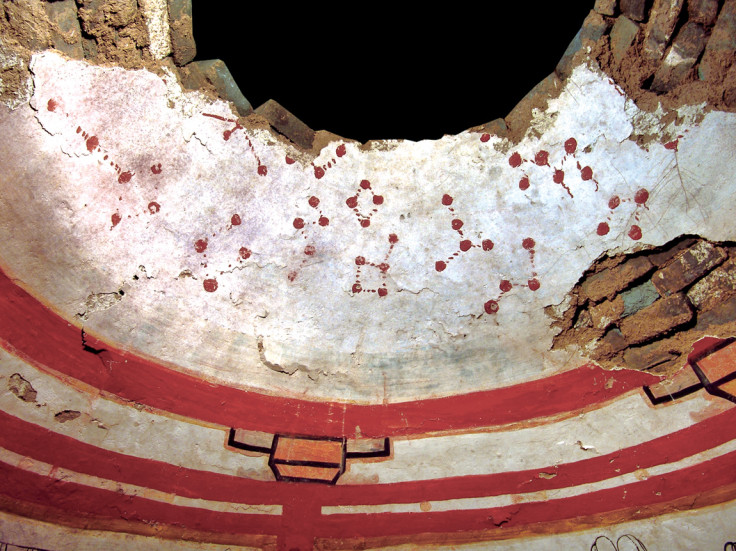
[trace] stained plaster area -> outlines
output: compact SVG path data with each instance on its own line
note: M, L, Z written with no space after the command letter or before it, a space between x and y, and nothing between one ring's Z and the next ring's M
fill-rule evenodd
M736 169L734 115L688 106L666 127L652 114L644 114L595 66L578 66L545 112L537 112L525 139L516 144L472 131L434 141L386 143L368 150L350 142L333 142L313 160L246 119L239 122L226 103L182 90L173 75L95 66L46 51L31 60L34 93L30 103L2 113L2 126L12 138L0 145L3 170L0 214L4 264L12 276L71 322L102 338L207 378L262 391L361 402L396 401L494 388L578 365L587 359L573 349L549 352L555 332L544 307L565 304L568 292L594 260L605 253L633 251L666 242L684 233L721 241L733 238L729 175ZM628 137L645 131L654 128L662 140L642 147ZM606 205L614 194L624 200L613 216ZM681 135L676 153L664 144ZM640 189L648 190L645 203L634 199Z

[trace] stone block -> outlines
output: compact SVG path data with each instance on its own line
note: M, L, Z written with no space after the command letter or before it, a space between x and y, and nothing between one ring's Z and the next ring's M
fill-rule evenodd
M274 100L269 100L254 111L268 120L272 127L285 136L290 140L304 149L311 149L315 136L315 132L299 119Z
M672 339L665 339L657 341L637 347L629 347L624 353L624 360L627 367L632 369L647 370L655 368L659 371L666 370L674 365L681 356L681 352L677 343Z
M636 21L642 21L645 19L647 11L647 0L620 0L620 6L621 12L629 18Z
M693 312L689 303L684 295L677 294L659 300L629 317L623 319L619 327L624 338L631 344L638 344L654 338L678 327L692 319Z
M654 0L653 6L650 12L649 20L645 28L643 47L643 54L650 59L658 61L662 59L664 55L666 47L671 38L681 10L684 4L684 0Z
M596 305L590 307L590 316L593 326L598 329L605 329L610 325L621 318L624 311L624 303L620 296L616 296L613 300L606 300Z
M611 297L616 293L628 286L631 282L636 280L648 273L653 267L648 258L642 256L635 257L617 266L603 270L587 278L583 283L581 287L582 294L593 302L597 302L604 298Z
M611 16L615 15L618 3L617 0L595 0L594 10L603 15Z
M611 50L616 62L620 63L629 48L632 44L639 30L639 25L628 18L624 16L619 16L616 20L610 34L610 38Z
M718 13L718 0L688 0L687 4L688 20L707 26L711 26L715 23Z
M653 275L652 280L662 297L679 291L698 279L726 259L726 254L722 249L715 247L707 241L701 241L695 245L678 254L669 264L659 270Z
M647 257L654 266L660 267L667 263L680 252L690 247L699 241L695 238L688 238L678 242L669 248L653 253L647 255Z
M648 280L640 285L639 285L620 294L617 298L621 299L623 306L621 317L626 317L635 313L645 308L656 301L660 296L657 290L651 281L652 280Z
M69 57L79 59L84 58L84 50L82 44L82 37L75 0L62 0L64 1L49 2L45 3L44 7L51 26L51 38L53 47Z
M196 45L194 40L192 18L192 11L191 0L168 0L170 35L173 57L175 64L179 66L185 65L194 59L196 55Z
M697 61L706 44L706 29L698 23L688 22L679 32L668 52L662 64L655 73L651 88L654 92L666 92L673 89L685 80Z
M208 83L213 87L221 98L232 102L241 116L247 116L253 112L252 106L244 96L235 82L225 63L221 60L208 60L194 62L187 65L182 72L182 82L186 88L200 88Z
M733 62L736 52L736 0L725 0L704 52L698 71L699 76L701 80L716 82L723 78L725 71Z
M687 294L689 301L699 310L705 311L711 309L724 300L736 294L736 260L732 258L694 284Z
M601 339L596 342L595 347L596 353L600 356L609 356L615 354L628 347L629 344L618 328L611 328Z
M736 321L736 295L718 303L710 310L698 314L697 323L695 329L699 331L717 332L719 327L728 324L734 324Z
M584 49L587 45L591 45L597 42L608 30L611 25L600 14L595 11L591 11L585 19L581 28L568 46L556 68L557 74L563 79L568 77L571 73L574 66L574 58L576 54Z

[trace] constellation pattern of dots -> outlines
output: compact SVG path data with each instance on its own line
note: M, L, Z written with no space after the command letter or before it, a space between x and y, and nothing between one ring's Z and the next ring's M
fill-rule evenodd
M536 242L532 237L527 237L522 240L521 245L524 250L528 252L530 267L530 277L525 281L514 281L507 279L502 279L499 284L499 289L500 293L496 298L488 300L484 304L484 310L488 315L498 313L500 307L499 303L503 295L509 292L515 287L524 287L532 291L537 291L541 286L535 266Z
M364 293L375 293L380 297L385 297L388 293L386 282L387 273L390 268L388 262L395 246L399 240L397 235L392 233L388 236L389 247L382 261L378 263L367 260L364 256L357 256L355 259L355 282L352 287L353 294ZM378 276L378 284L368 288L362 280L365 276L365 272L366 268L371 268L377 272Z
M550 165L550 153L544 149L536 152L533 159L524 159L519 152L515 152L510 155L508 162L511 167L522 171L522 177L518 183L519 190L525 191L531 187L530 177L525 169L526 165L534 165L547 168L551 174L553 183L561 186L570 197L574 197L572 191L565 181L565 169L570 170L570 166L574 160L573 170L578 170L582 182L594 182L596 192L599 187L597 181L594 177L592 167L581 164L577 157L578 144L573 136L564 142L564 155L557 166Z
M320 205L320 199L316 196L311 196L307 202L311 210L309 216L293 218L292 225L306 241L309 237L309 230L313 228L323 228L329 226L330 222L329 218L325 216ZM307 244L303 250L303 254L298 267L287 274L287 279L292 282L297 278L300 271L315 254L317 250L313 244Z
M370 226L372 217L378 211L377 207L384 204L384 197L375 193L369 180L363 179L360 183L355 194L349 197L345 202L348 207L353 211L357 218L361 227L366 228ZM365 205L366 201L370 204ZM370 194L370 199L367 198Z
M608 201L608 206L609 212L606 221L599 223L596 232L600 236L604 236L608 234L610 230L609 223L611 223L615 212L622 203L632 202L636 205L633 216L635 222L639 222L641 209L648 209L647 202L649 198L649 194L648 190L641 188L634 194L633 198L622 198L617 195L611 196ZM637 223L632 223L627 233L630 239L635 241L642 239L642 232L641 228Z
M475 248L479 248L487 252L492 250L494 246L493 240L487 239L482 239L479 244L468 238L463 230L464 222L458 217L455 209L453 206L454 198L448 194L444 194L441 200L442 205L445 206L451 217L450 226L458 235L459 241L457 250L446 258L435 262L435 269L438 273L444 271L452 261L459 257L461 253L465 253Z
M232 128L223 131L223 139L227 142L237 130L242 130L247 142L249 150L257 162L257 173L262 176L266 176L268 173L268 169L261 161L252 143L250 136L246 133L244 128L237 119L230 119L218 115L206 113L202 113L203 116L213 118L221 121L230 123L234 125Z

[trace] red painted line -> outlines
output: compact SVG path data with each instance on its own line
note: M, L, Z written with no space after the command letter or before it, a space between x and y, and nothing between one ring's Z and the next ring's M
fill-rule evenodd
M213 533L278 535L283 542L289 542L294 530L300 529L308 522L308 537L333 538L371 537L428 533L440 533L525 527L595 515L601 515L634 507L641 509L660 506L682 498L691 498L697 502L698 496L720 488L729 488L735 485L736 451L690 467L642 481L572 497L492 508L431 513L394 513L317 515L314 510L320 501L296 496L285 504L285 517L216 512L192 507L176 506L135 496L122 495L116 492L51 478L8 465L0 462L0 492L18 502L33 503L75 513L79 518L140 522L170 525ZM732 498L727 491L720 496L721 502Z
M642 481L572 497L493 508L430 513L391 513L322 515L315 530L322 538L372 537L429 533L455 533L468 531L518 528L608 513L633 508L641 510L669 503L681 498L691 497L692 501L685 508L697 507L699 495L720 488L733 487L736 482L736 451L723 456L686 468ZM725 491L718 502L729 501L732 497Z
M157 523L216 533L277 535L283 520L279 515L245 514L212 511L195 507L177 506L136 496L126 495L117 492L54 479L0 462L0 493L21 502L28 502L76 513L80 517L115 520L122 519L134 522Z
M87 444L0 412L0 446L19 454L63 468L105 479L132 484L188 497L236 503L265 504L287 504L295 500L327 505L405 503L514 494L563 488L615 478L634 471L676 461L736 439L736 406L685 429L612 453L575 462L526 470L387 484L345 485L329 486L261 481L175 466L164 462L122 454ZM552 478L539 477L540 472L557 475Z
M589 365L542 379L493 390L449 397L381 405L362 405L301 400L263 394L211 383L121 350L88 336L86 340L88 347L107 350L97 355L83 351L80 329L54 313L10 280L4 273L0 273L0 339L8 350L40 368L63 377L70 377L107 393L166 412L222 426L276 433L322 436L353 437L358 426L365 437L397 436L495 426L564 414L595 406L614 399L638 387L659 382L659 377L631 370L611 372Z

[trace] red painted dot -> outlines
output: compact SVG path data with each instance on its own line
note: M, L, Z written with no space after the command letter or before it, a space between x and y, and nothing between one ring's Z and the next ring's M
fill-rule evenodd
M360 187L363 189L370 189L371 185L369 181L364 179L360 183Z
M318 220L319 225L324 227L325 226L329 225L329 220L328 218L324 216L320 216Z
M116 212L111 217L112 227L114 227L119 224L122 218L120 214Z
M610 229L608 224L605 222L600 222L597 228L597 233L599 236L603 236L609 233Z
M307 245L304 250L304 254L308 256L311 256L315 254L316 250L316 248L312 245Z
M556 168L553 177L553 181L558 184L562 184L564 182L564 178L565 174L564 171L557 169Z
M362 291L362 287L359 283L355 283L352 287L352 292L355 294L359 293Z
M231 224L232 226L236 226L241 225L242 222L240 216L237 214L233 214L231 218Z
M645 204L649 197L649 193L648 190L642 188L637 191L635 195L634 199L637 204Z
M487 133L483 133L480 138L480 141L486 143L484 142L488 142L490 139L490 135Z
M442 198L442 203L444 206L448 206L452 205L453 201L453 197L447 194L444 194Z
M679 143L679 139L676 139L665 144L664 147L669 150L677 150L678 148Z
M206 292L214 292L217 290L218 286L216 279L205 279L203 282L203 286Z
M385 297L387 294L387 289L385 288L379 288L377 292L380 297Z
M86 147L89 152L93 152L98 146L99 145L99 141L97 137L96 136L92 136L86 140Z
M489 239L486 239L482 241L482 249L485 251L489 251L493 249L494 245L493 241Z
M510 156L509 161L509 165L513 168L517 168L521 165L522 161L521 155L517 152L515 152Z
M584 181L588 181L592 179L593 177L593 172L591 167L590 166L586 166L581 169L581 177Z
M619 197L615 195L609 199L608 205L611 210L615 209L620 205L621 201Z
M464 224L462 220L458 219L453 219L451 223L452 229L454 230L458 230L462 228Z
M398 236L395 234L390 234L388 239L389 241L389 243L394 244L398 242Z
M499 287L501 291L505 293L506 292L510 291L512 289L512 285L510 281L506 280L502 280L500 283Z
M160 210L160 204L154 201L153 201L148 204L148 210L151 214L155 214L159 212Z
M285 158L286 163L288 164L292 164L296 161L287 155Z
M435 263L435 267L436 271L441 272L446 269L447 266L445 262L443 261L438 261Z
M528 280L528 287L531 291L535 291L539 289L540 287L540 283L536 278Z
M631 239L636 241L637 240L641 239L642 235L642 231L640 227L637 225L632 225L628 233L628 235Z
M308 202L311 207L315 208L319 205L320 201L316 196L313 196L309 198Z
M268 172L268 171L267 167L264 165L259 165L257 170L258 174L262 176L266 176Z
M565 141L564 147L567 154L574 154L577 148L577 141L573 138L569 138L569 139Z
M314 170L314 174L317 179L321 179L324 175L325 173L323 168L315 165Z
M251 256L252 252L247 248L242 246L239 250L239 255L243 260L247 259Z
M370 226L370 219L369 219L365 218L367 219L362 219L360 222L361 227L366 228Z
M549 164L548 161L548 155L549 155L547 151L542 150L535 154L535 163L539 166L544 166Z
M296 271L292 271L287 274L287 279L292 282L295 280L298 274L298 272Z
M339 157L341 157L345 155L346 153L346 148L344 144L340 144L336 149L336 155Z
M49 99L47 105L47 110L52 112L55 111L58 105L58 103L53 99Z
M365 265L366 261L366 259L362 256L358 256L355 260L355 264L361 266L361 265Z
M464 252L468 251L472 246L472 242L469 240L461 240L459 246L460 250Z
M303 228L305 224L303 219L301 218L295 218L293 222L293 225L295 229L301 229Z
M378 267L381 272L385 273L390 269L390 265L386 263L382 263L378 265Z
M347 206L350 208L356 208L358 203L358 200L357 196L351 196L353 197L349 197L346 201Z
M202 238L204 239L199 239L195 242L194 246L197 253L202 253L206 250L208 245L208 241L207 238Z
M162 171L161 163L156 164L158 165L153 165L151 166L151 170L153 174L160 174Z
M488 300L484 305L484 309L486 313L490 315L493 314L497 313L499 309L499 305L497 301L493 300Z
M375 205L379 205L383 204L384 200L383 196L379 195L374 195L373 198L373 202Z
M529 250L533 249L535 246L535 240L529 237L523 240L522 243L523 248Z
M529 178L525 176L519 181L519 189L523 191L529 188L530 184Z
M122 184L127 183L131 180L133 175L131 172L127 171L121 173L118 178L118 182Z

